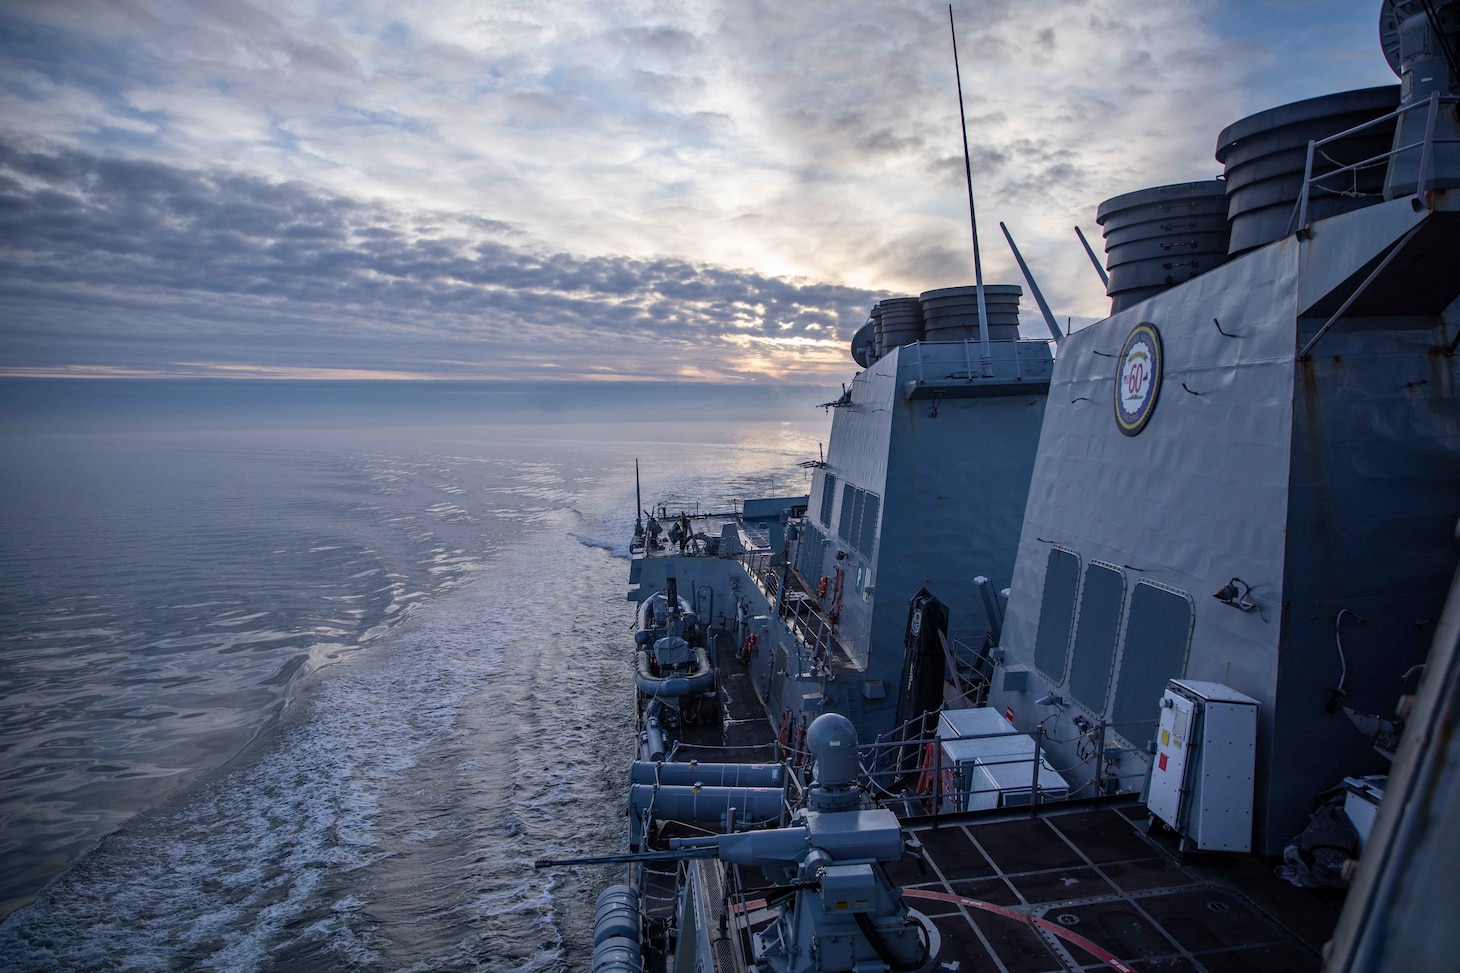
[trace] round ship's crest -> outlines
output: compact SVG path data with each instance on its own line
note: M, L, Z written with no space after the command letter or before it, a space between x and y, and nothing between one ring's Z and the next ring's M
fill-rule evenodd
M1137 325L1127 338L1120 353L1114 400L1116 421L1122 433L1128 436L1135 436L1141 432L1149 421L1157 403L1162 381L1163 353L1160 335L1154 324L1144 322Z

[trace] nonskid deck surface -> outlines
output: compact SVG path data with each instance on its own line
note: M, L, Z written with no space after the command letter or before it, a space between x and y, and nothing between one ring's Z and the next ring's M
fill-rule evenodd
M712 647L719 662L719 676L716 687L721 703L721 720L719 724L710 723L690 724L680 728L675 759L681 761L749 763L776 761L778 755L775 750L776 732L766 716L764 707L752 685L747 666L736 657L734 640L724 633L715 632Z
M1140 973L1228 973L1232 971L1317 972L1321 965L1319 950L1332 933L1343 899L1336 893L1298 889L1276 878L1269 867L1248 856L1190 856L1180 862L1160 839L1142 834L1146 808L1132 805L1018 816L913 827L929 861L926 875L910 860L888 866L889 879L905 888L908 903L935 921L944 939L941 958L963 970L1002 970L1008 973L1057 973L1120 968L1050 929L1072 934Z

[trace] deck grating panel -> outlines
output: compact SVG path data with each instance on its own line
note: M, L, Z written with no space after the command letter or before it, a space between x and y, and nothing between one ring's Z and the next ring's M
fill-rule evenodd
M1094 868L1072 868L1010 876L1009 879L1025 902L1032 904L1062 901L1108 895L1115 890Z
M1018 894L1004 879L995 877L986 879L951 882L953 894L1005 906L1016 906L1024 904Z
M1332 896L1293 888L1272 877L1270 867L1249 856L1189 856L1184 862L1143 834L1149 816L1136 805L1070 811L1040 810L1038 817L970 818L914 829L930 863L929 876L899 865L899 875L907 884L1011 908L1025 915L1055 922L1105 949L1142 973L1233 973L1240 970L1317 973L1321 964L1309 937L1330 935L1338 912ZM1019 973L1108 971L1109 966L1077 946L1027 921L965 906L957 917L935 902L920 900L917 907L936 919L945 936L948 958L988 956L985 966L960 967Z
M1182 957L1169 957L1155 960L1137 962L1129 964L1140 973L1202 973L1192 960ZM1108 966L1101 964L1097 969L1108 971Z
M956 962L959 971L983 971L997 969L987 949L974 932L967 919L959 913L954 915L932 918L943 939L943 945L939 955L945 969Z
M1237 897L1221 890L1206 887L1152 894L1139 900L1141 906L1165 931L1183 947L1192 952L1240 947L1245 945L1270 943L1283 938L1281 931L1264 919Z
M1123 899L1110 899L1079 905L1063 905L1035 912L1044 918L1054 922L1102 946L1118 957L1126 961L1158 959L1175 955L1180 951L1167 936L1130 901Z
M1062 815L1044 819L1095 864L1108 862L1147 858L1157 853L1157 848L1132 828L1128 819L1112 810L1099 810Z
M1235 950L1212 954L1201 954L1196 957L1208 973L1249 973L1255 969L1267 973L1318 973L1321 967L1319 959L1307 950L1290 944L1278 945Z
M949 880L990 877L997 874L997 870L961 827L949 827L920 833L919 839L924 845L928 856L937 866L943 877Z
M1143 860L1101 864L1100 870L1115 887L1123 892L1133 892L1189 885L1192 879L1167 859L1149 858Z
M1006 874L1078 866L1086 863L1043 819L1035 818L988 823L978 826L973 833L974 839L1000 871Z
M978 911L971 919L1009 973L1062 973L1066 968L1047 946L1041 936L1029 925L1006 918Z

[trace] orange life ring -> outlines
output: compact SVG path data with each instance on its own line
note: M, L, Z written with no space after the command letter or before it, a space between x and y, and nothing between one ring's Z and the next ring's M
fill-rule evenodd
M817 594L818 598L824 598L826 594L829 579L824 576L820 578L817 588Z

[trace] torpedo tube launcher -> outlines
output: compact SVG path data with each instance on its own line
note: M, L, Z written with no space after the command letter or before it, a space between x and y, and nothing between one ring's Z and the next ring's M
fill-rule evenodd
M765 897L775 919L752 937L756 963L776 973L850 969L878 963L900 971L930 971L935 964L941 938L933 922L907 906L882 867L910 855L898 819L890 810L870 807L858 785L857 738L851 722L840 714L824 714L811 723L806 741L815 761L815 779L787 827L671 839L669 850L536 862L537 866L717 859L724 864L759 867L775 885ZM629 914L637 909L637 897L627 886L614 886L601 897L595 925L595 969L631 970L638 966L610 964L611 956L638 957L637 928L629 935ZM726 816L729 827L735 827L734 808ZM718 773L708 764L709 777Z

